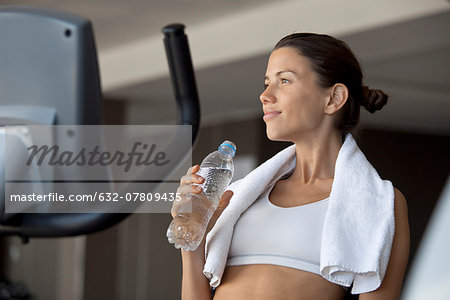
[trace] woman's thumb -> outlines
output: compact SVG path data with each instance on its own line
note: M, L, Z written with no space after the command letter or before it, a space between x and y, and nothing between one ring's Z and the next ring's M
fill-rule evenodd
M225 209L228 205L230 201L230 200L234 193L232 191L228 190L227 191L226 190L222 196L217 209L221 209L221 210Z
M209 232L215 224L218 218L219 218L223 211L228 205L232 196L233 196L233 192L228 190L227 190L222 196L219 203L217 208L212 217L208 225L207 232Z

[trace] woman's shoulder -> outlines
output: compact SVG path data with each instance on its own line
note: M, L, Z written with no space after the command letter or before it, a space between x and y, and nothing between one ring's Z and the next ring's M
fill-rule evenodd
M402 192L401 192L396 188L394 186L394 197L395 195L394 202L394 208L396 215L397 215L402 212L404 213L406 212L407 214L407 202L405 197Z

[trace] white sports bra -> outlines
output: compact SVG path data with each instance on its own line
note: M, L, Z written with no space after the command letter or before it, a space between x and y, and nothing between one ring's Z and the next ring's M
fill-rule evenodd
M328 205L329 198L299 206L283 208L272 204L268 197L275 184L274 182L240 217L235 225L227 262L227 266L254 264L271 264L289 267L307 271L320 275L320 251L323 225Z

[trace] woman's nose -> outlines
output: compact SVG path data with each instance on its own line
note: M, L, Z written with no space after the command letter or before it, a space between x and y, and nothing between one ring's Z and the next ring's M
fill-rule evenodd
M260 96L260 100L263 104L267 102L272 102L276 101L276 98L274 94L270 85L268 85L261 94Z

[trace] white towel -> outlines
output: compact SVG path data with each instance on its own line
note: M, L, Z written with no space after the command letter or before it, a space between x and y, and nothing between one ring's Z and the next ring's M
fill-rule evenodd
M336 161L334 178L322 235L320 262L320 271L323 277L334 283L349 287L353 283L352 294L358 294L373 291L380 286L387 268L395 229L394 214L394 190L391 182L380 178L377 172L360 150L351 134L347 134ZM229 204L206 237L204 274L210 281L210 286L217 287L220 283L225 268L232 237L234 226L240 216L262 193L269 185L294 168L296 163L295 154L295 145L291 145L274 156L259 166L242 179L231 184L228 189L234 192Z

